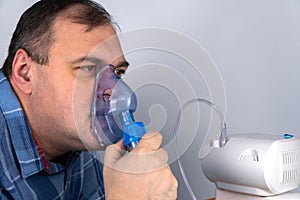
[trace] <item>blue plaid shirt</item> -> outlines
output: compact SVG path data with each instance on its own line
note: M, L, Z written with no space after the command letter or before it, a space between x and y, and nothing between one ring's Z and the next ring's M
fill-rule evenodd
M51 199L105 199L104 192L104 188L102 172L102 164L88 152L70 152L64 155L66 163L64 165L50 162L47 163L50 169L45 169L41 158L39 154L31 133L28 123L18 100L7 79L3 74L2 70L0 70L0 162L0 200L5 199L22 199L29 200L40 199L44 200Z

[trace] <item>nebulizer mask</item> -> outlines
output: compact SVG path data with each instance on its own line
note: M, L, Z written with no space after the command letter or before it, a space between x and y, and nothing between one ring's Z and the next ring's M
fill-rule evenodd
M106 146L116 142L123 138L124 140L124 147L130 152L137 144L146 131L143 122L135 122L133 114L135 112L137 105L137 98L135 94L116 72L115 66L109 64L102 70L97 73L94 89L94 93L91 111L91 130L97 137L102 146Z

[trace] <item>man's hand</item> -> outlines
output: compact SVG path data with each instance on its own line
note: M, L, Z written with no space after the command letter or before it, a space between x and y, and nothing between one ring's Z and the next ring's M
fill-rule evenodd
M177 188L178 184L176 179L172 173L167 162L168 158L167 152L160 147L162 141L162 137L160 133L152 131L146 133L134 149L130 153L126 153L123 147L123 141L113 145L110 145L106 150L104 162L104 182L106 198L108 200L124 200L128 199L133 200L170 200L177 199Z

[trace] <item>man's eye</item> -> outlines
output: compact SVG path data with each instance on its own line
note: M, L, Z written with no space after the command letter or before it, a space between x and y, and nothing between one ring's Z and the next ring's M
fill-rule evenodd
M126 70L127 69L120 68L116 68L114 71L114 72L116 75L121 77L121 76L125 74Z
M83 66L79 68L84 71L91 72L95 71L97 67L93 65L89 65L91 66Z

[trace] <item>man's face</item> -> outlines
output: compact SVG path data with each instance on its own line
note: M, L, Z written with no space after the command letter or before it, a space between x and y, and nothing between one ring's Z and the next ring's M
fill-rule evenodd
M49 65L45 66L37 66L35 72L37 75L34 81L34 87L31 100L32 109L39 119L41 125L38 130L48 131L49 139L58 144L60 144L69 150L81 150L87 147L91 149L99 148L97 140L90 133L90 113L95 81L96 72L107 64L112 64L123 71L128 67L124 57L117 37L114 28L110 25L99 26L88 32L86 30L86 26L73 23L66 20L57 20L54 26L54 42L49 53Z

